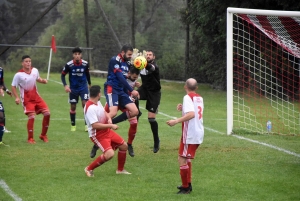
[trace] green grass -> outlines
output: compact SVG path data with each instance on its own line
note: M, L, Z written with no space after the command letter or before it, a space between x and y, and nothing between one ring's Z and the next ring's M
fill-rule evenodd
M33 145L26 143L27 136L26 129L27 118L23 113L22 107L15 104L14 99L7 96L1 98L5 108L7 120L7 128L13 132L4 135L4 142L8 143L11 147L0 147L0 179L4 180L11 190L22 199L28 201L63 201L70 200L74 201L89 200L165 200L235 200L239 201L248 200L300 200L300 158L265 146L226 135L226 93L221 91L214 91L207 85L200 85L198 92L203 96L205 105L204 114L205 135L204 142L199 148L193 163L193 192L189 195L177 195L176 186L180 184L180 178L177 157L177 153L181 132L180 124L169 128L165 122L172 117L180 117L180 112L176 111L176 105L181 102L184 94L183 83L168 82L162 81L162 99L160 107L160 113L157 117L161 142L161 150L156 154L152 153L153 141L150 126L147 120L147 112L142 108L143 114L140 119L134 146L136 156L132 158L128 155L125 167L133 175L115 175L117 164L116 157L94 171L95 178L87 178L83 170L92 160L89 155L92 144L87 133L83 131L84 127L82 109L77 107L77 132L70 132L70 126L68 96L61 85L53 81L49 81L47 85L38 84L38 88L41 95L47 102L51 111L51 121L48 135L50 143L43 143L38 137L41 127L42 116L38 115L35 122L35 139L37 143ZM257 135L244 133L241 136L269 144L300 154L300 138L295 136ZM127 140L128 121L119 124L120 128L117 132ZM14 200L0 187L0 200L9 201ZM103 86L104 79L92 77L92 83ZM7 72L5 80L8 87L11 83L13 74ZM51 74L50 79L60 82L60 74ZM145 108L145 102L141 100L140 107ZM101 100L104 104L105 97Z

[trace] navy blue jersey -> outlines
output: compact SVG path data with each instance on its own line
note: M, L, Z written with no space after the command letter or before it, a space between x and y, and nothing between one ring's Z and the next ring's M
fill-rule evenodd
M127 61L124 60L120 54L119 55L112 57L109 63L108 67L108 71L107 80L105 84L110 86L114 89L119 91L123 91L124 89L125 88L130 91L134 90L129 86L129 85L126 80L127 75L129 71L130 65ZM119 74L120 76L120 72L123 76L121 76L121 77L116 74Z
M63 80L65 75L69 73L69 77L70 89L73 91L79 91L83 90L87 88L87 82L89 85L91 84L89 70L89 65L87 61L83 60L81 60L79 64L78 64L72 60L68 62L63 69L62 74L62 81L65 86L64 80Z

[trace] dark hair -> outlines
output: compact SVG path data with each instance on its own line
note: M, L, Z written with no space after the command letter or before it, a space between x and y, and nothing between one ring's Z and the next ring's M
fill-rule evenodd
M101 91L101 87L98 85L93 85L92 87L91 85L89 92L90 90L90 97L93 98L97 97L97 96Z
M140 70L136 68L133 66L131 66L129 70L130 74L135 74L139 75L140 74Z
M81 51L80 47L76 47L72 50L72 54L73 53L77 52L82 53L82 49Z
M23 56L22 57L22 61L24 61L24 59L29 58L31 57L29 55L25 55Z
M121 50L122 52L123 50L126 54L127 51L133 51L133 47L129 44L125 44L125 46L124 44Z
M152 52L154 57L155 55L155 54L153 50L149 49L150 50L146 50L146 52Z

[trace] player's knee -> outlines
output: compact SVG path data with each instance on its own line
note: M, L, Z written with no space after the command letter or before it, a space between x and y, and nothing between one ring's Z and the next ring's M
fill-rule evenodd
M43 116L50 116L50 112L48 111L47 111L43 113Z
M117 148L119 148L119 150L123 151L127 151L128 147L127 143L125 142Z
M136 117L134 118L129 119L129 121L130 125L137 125L137 118Z
M28 116L28 120L31 119L35 119L35 115L33 114L29 114Z
M104 156L107 161L111 159L112 157L113 159L114 154L114 150L112 149L108 149L110 150L105 151Z

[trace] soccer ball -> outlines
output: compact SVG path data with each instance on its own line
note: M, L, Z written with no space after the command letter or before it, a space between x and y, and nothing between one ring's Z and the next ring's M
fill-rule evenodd
M133 62L134 67L140 70L144 69L146 66L147 65L147 61L145 57L143 56L139 56L135 58Z

